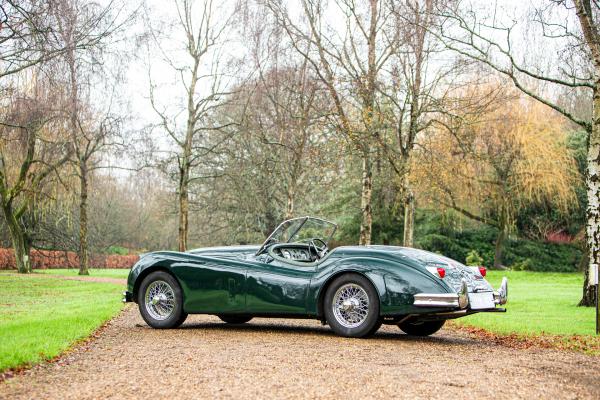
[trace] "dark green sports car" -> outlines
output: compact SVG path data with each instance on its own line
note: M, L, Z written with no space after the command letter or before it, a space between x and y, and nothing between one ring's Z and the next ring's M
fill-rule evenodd
M363 337L373 334L383 324L396 324L407 334L425 336L437 332L447 320L479 312L505 312L499 306L507 301L507 281L505 277L498 292L484 279L484 267L468 267L451 259L418 249L389 246L342 246L329 251L328 244L336 229L336 224L318 218L304 217L287 220L280 224L261 246L239 246L206 248L183 252L159 251L143 255L130 272L124 301L135 301L145 321L153 328L175 328L183 323L188 314L212 314L231 324L245 323L256 317L315 318L330 326L337 334L350 337Z

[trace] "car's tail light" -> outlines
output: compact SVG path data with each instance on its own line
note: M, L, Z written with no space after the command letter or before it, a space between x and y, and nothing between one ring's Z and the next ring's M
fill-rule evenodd
M482 266L479 266L479 271L482 277L485 277L487 272L486 268Z
M437 270L437 272L440 277L440 278L444 278L446 272L444 268L438 267Z

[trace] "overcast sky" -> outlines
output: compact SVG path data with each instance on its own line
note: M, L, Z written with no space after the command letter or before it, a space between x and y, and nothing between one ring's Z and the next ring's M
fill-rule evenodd
M152 110L149 100L149 71L156 89L159 107L167 109L169 114L176 115L176 109L182 109L184 93L178 73L163 59L168 58L176 66L181 66L190 61L183 50L184 37L178 26L170 26L178 22L177 11L173 0L146 0L142 9L142 18L128 28L125 34L127 51L129 56L125 82L120 93L130 102L127 111L131 116L128 128L135 131L158 121L157 114ZM532 4L548 4L543 0L537 0L532 2L519 0L505 0L494 2L483 0L477 0L470 2L478 12L478 18L493 18L498 23L511 24L516 21L519 27L515 33L515 38L528 36L530 44L526 46L520 45L520 50L527 58L545 65L557 57L547 50L548 42L532 40L530 15L529 11ZM246 55L247 49L241 36L242 26L236 25L226 35L227 44L222 51L225 57L243 59ZM152 39L147 39L142 46L137 46L139 39L148 29L148 19L158 35L162 49L158 48ZM221 18L231 12L233 2L214 2L219 5ZM330 7L328 14L328 23L335 27L337 18L335 7ZM228 82L234 83L248 77L248 69L239 71L239 76L230 77ZM154 138L163 146L169 146L169 140L157 133ZM197 0L196 13L200 19L203 0ZM297 2L289 2L293 10L298 11ZM208 84L208 79L203 84Z

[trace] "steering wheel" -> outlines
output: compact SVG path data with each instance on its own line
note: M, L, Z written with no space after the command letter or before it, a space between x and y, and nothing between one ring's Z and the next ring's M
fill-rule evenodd
M326 242L319 238L310 238L308 242L310 247L311 244L314 248L317 254L319 259L323 258L323 257L326 253L328 249ZM321 243L321 246L318 246L317 243Z

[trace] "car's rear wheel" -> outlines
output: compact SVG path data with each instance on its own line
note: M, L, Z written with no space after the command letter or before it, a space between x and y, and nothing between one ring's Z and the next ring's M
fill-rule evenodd
M400 329L404 332L409 335L418 336L428 336L433 334L440 330L446 322L444 319L440 321L405 321L398 325Z
M149 274L142 282L138 292L138 305L142 316L146 323L153 328L162 329L176 328L182 324L188 316L183 310L183 297L181 287L175 278L167 272L162 271L158 271Z
M379 298L375 289L369 280L362 275L354 274L344 274L333 281L327 290L324 300L324 311L325 317L332 330L339 335L349 337L366 337L372 335L381 325L381 320L379 314Z
M218 315L219 318L224 322L231 324L242 324L250 321L252 318L251 316L237 315Z

